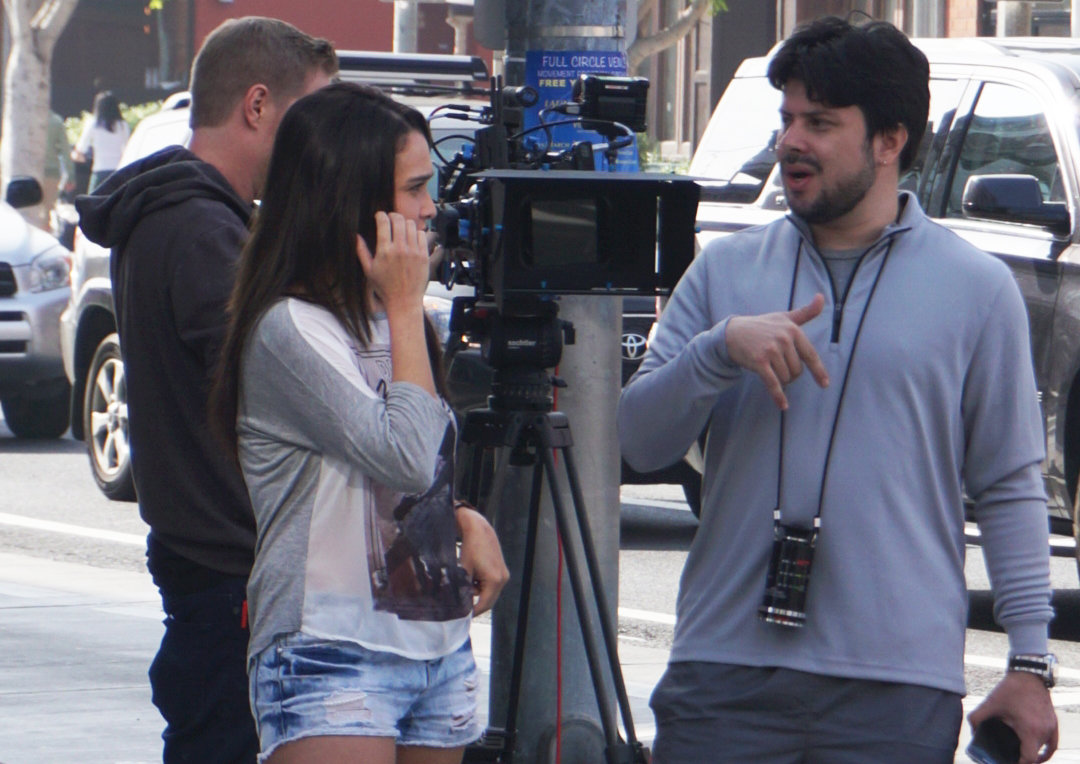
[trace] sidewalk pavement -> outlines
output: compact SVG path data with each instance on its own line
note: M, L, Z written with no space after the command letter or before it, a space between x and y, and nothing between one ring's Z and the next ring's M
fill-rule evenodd
M160 760L162 720L151 703L146 672L162 634L159 599L148 575L0 553L0 763L5 764L141 764ZM654 728L646 700L666 666L667 651L645 647L628 640L620 640L619 650L638 737L648 744ZM1062 764L1080 764L1080 713L1060 710L1061 742L1053 761ZM489 659L490 629L479 622L473 626L473 642L479 667L486 675ZM1080 706L1075 690L1064 690L1054 698L1057 706ZM962 752L970 737L965 725L958 750ZM981 699L967 698L964 709L969 710ZM967 764L970 760L959 752L955 762ZM487 697L480 699L481 710L486 713Z

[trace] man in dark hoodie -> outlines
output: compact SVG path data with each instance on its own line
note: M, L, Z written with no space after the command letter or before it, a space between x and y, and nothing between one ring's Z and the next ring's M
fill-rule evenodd
M112 249L111 277L127 383L132 467L141 516L149 525L147 565L162 594L166 631L150 672L153 700L166 721L163 761L172 762L253 762L259 746L249 707L245 657L248 638L245 586L253 561L255 522L241 472L212 434L206 418L209 382L226 328L225 308L255 199L260 197L277 126L287 108L300 97L330 82L338 67L333 46L277 19L249 17L224 22L207 37L192 66L190 149L172 146L118 171L92 195L77 199L81 227L87 238Z

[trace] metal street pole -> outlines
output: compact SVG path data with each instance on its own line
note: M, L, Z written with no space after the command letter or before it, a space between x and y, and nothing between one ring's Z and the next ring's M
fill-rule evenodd
M593 764L604 761L605 740L573 596L560 555L551 498L545 486L542 499L529 610L529 622L513 756L514 764ZM615 405L621 385L621 298L604 296L561 297L559 316L574 323L577 342L564 348L558 375L568 384L557 392L557 409L568 415L574 441L572 447L597 558L603 592L615 624L618 583L620 458L615 433ZM625 0L506 0L507 39L504 69L507 85L524 85L529 51L624 51ZM490 723L499 724L505 719L520 595L520 576L526 544L531 468L499 465L503 484L492 497L496 527L513 578L494 609L490 704ZM563 479L561 493L569 505L569 492Z
M419 21L419 0L394 0L394 23L392 49L394 53L417 53L418 41L417 33Z

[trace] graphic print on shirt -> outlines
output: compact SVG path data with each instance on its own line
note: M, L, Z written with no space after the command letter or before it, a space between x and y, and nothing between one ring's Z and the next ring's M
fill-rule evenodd
M369 505L368 528L368 567L375 609L392 613L405 620L446 621L466 617L472 609L472 586L467 572L458 564L456 539L457 531L453 505L453 489L455 430L448 424L441 444L432 485L422 494L406 495L375 482L371 485L373 500ZM384 347L354 350L367 383L385 399L391 371L389 350Z

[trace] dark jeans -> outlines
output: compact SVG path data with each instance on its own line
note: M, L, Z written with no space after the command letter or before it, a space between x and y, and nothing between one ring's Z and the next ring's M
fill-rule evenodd
M259 745L249 704L246 659L249 630L240 626L246 583L241 577L227 580L207 590L191 594L171 595L162 589L166 629L158 652L149 670L153 702L165 719L163 764L222 764L250 764L256 760Z
M953 764L962 715L961 697L957 694L926 687L865 680L834 678L786 669L745 667L711 663L671 663L650 700L658 726L653 748L653 764L920 764Z

